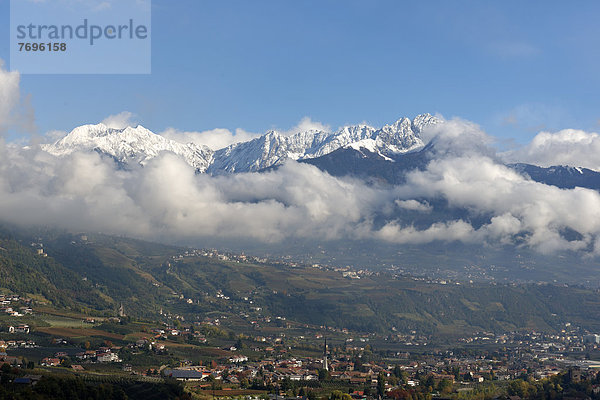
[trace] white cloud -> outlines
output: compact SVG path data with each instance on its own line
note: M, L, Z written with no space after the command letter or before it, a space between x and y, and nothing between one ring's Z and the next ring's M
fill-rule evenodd
M277 131L285 136L290 136L297 133L305 132L314 130L319 131L330 132L331 130L330 126L317 121L313 121L310 117L306 116L301 119L299 123L293 127L287 130Z
M502 157L508 161L513 162L522 162L534 164L542 166L563 165L568 165L578 167L584 167L600 171L600 135L596 133L585 132L581 130L566 129L555 133L545 132L541 132L535 136L533 140L528 144L520 148L503 153Z
M339 180L321 172L314 167L291 162L274 172L262 174L255 173L216 177L195 174L193 168L174 155L166 154L154 159L145 166L126 171L117 169L113 162L96 154L75 153L65 158L55 158L35 148L25 149L5 145L0 152L0 219L21 224L46 224L77 230L98 230L157 239L167 238L171 240L207 237L242 237L269 242L281 241L293 236L304 237L338 238L352 235L352 226L358 223L371 206L379 202L377 192L356 182Z
M435 144L433 150L437 157L442 157L446 158L460 155L462 156L472 154L480 155L482 154L491 157L495 157L495 149L493 148L494 138L487 134L475 123L458 118L454 118L441 124L426 126L421 133L421 137L425 143L431 142Z
M101 123L111 128L117 129L121 129L125 128L129 126L133 126L138 125L134 121L134 114L128 111L124 111L117 114L111 115L105 118Z
M435 241L451 241L474 242L474 237L475 231L471 225L463 221L458 220L449 222L438 222L423 230L419 230L411 226L403 227L396 222L390 222L376 232L376 236L387 241L402 244L420 244L429 243Z
M34 128L34 114L27 98L23 99L19 90L20 78L19 72L15 71L8 71L3 68L3 62L0 58L0 135L10 129L15 129L20 131L31 132Z
M523 234L526 245L544 252L555 250L578 250L591 244L590 239L600 234L600 194L592 190L579 188L566 190L528 180L509 169L487 157L463 157L432 161L426 171L417 171L410 174L408 183L402 190L425 197L444 197L452 207L459 207L472 210L476 215L493 215L492 221L474 233L481 239L507 241L507 235ZM560 235L563 229L570 229L583 235L582 241L568 241Z
M431 212L432 208L427 201L420 202L416 200L410 199L412 200L395 200L395 204L400 208L413 211L426 212Z
M198 145L205 145L214 150L217 150L239 142L250 140L260 136L260 134L252 133L237 128L234 133L227 129L216 129L199 132L190 132L180 131L173 128L169 128L159 134L169 139L182 143L194 143Z

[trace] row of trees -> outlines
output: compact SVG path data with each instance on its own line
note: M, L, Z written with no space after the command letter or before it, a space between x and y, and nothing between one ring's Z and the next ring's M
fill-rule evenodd
M132 381L110 382L87 382L80 377L72 376L45 375L34 385L15 383L14 380L32 372L15 367L10 367L7 363L0 367L0 399L22 400L61 400L65 399L78 400L114 400L137 399L151 400L174 399L187 400L191 399L190 395L184 391L183 385L179 382L167 379L164 383L143 383Z
M530 377L516 380L509 383L507 390L508 395L518 396L523 399L534 400L547 400L562 399L563 397L584 398L600 399L600 393L594 390L600 383L600 374L596 375L590 375L581 380L577 379L573 380L568 372L537 381Z

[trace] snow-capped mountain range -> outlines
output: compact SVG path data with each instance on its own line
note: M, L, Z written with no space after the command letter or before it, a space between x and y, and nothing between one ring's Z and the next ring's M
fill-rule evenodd
M135 164L144 165L151 159L166 151L179 155L190 165L198 171L205 172L212 161L214 152L206 146L200 146L193 143L183 144L154 133L142 126L132 127L127 127L123 129L113 129L101 123L96 125L85 125L75 128L67 135L53 144L42 145L42 149L56 156L65 156L77 151L95 151L103 155L109 156L122 165Z
M413 119L401 118L394 123L378 129L364 124L344 127L335 132L312 130L287 136L275 131L270 131L259 137L245 142L236 143L225 148L214 151L208 147L190 143L184 144L168 139L141 126L118 129L111 128L103 124L81 126L74 129L67 135L54 143L42 145L42 149L56 156L64 156L77 151L94 151L112 158L120 164L127 165L134 163L144 165L151 159L166 151L179 155L199 173L207 172L213 174L257 171L278 165L289 159L296 160L304 160L323 156L341 148L351 147L358 150L362 148L386 158L420 149L425 146L420 133L427 126L444 122L429 114L422 114Z

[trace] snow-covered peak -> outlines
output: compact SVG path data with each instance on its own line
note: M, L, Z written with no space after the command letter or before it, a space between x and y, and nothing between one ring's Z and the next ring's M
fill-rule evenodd
M412 122L412 128L415 133L420 134L425 127L432 125L438 124L444 122L443 120L428 113L427 113L416 116Z
M111 129L101 123L94 125L89 124L77 127L74 129L67 135L55 143L52 147L46 150L56 155L68 154L78 147L82 147L84 148L90 146L93 142L99 138L105 137L111 134Z
M284 136L275 130L269 130L271 131L267 131L262 137L269 139L269 140L278 138Z
M156 134L140 125L136 127L128 127L121 129L110 128L103 124L85 125L75 128L67 135L53 144L41 145L44 150L56 156L64 156L77 151L93 151L113 157L117 161L123 164L137 163L144 165L151 159L166 151L182 156L185 160L199 172L205 172L212 160L213 151L205 146L200 146L190 143L185 145Z

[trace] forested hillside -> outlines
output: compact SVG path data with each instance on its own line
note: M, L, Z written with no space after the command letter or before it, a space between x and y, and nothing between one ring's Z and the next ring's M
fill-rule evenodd
M506 331L524 329L556 331L568 320L590 330L600 330L600 295L596 290L556 285L527 285L456 282L440 283L382 272L355 279L344 278L341 272L331 269L263 262L252 262L196 255L180 256L186 249L97 234L77 235L52 231L23 232L4 229L0 241L0 285L3 290L29 296L57 307L80 309L92 314L114 315L121 303L129 315L153 319L163 310L183 315L186 319L201 320L217 312L231 317L241 329L250 329L250 320L268 317L282 317L291 323L325 325L359 331L388 332L394 328L400 332L418 330L424 333L455 334L479 330ZM36 253L41 244L48 257Z

